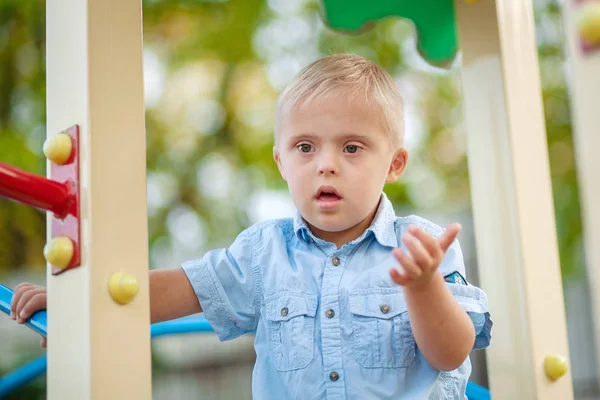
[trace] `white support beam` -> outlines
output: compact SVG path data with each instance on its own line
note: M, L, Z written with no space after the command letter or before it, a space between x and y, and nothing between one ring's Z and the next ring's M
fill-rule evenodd
M46 5L47 43L47 131L50 136L78 123L81 128L81 216L82 266L55 276L47 273L49 317L47 393L50 400L77 399L148 399L152 398L149 318L145 135L143 93L142 30L141 0L49 0ZM120 270L135 275L139 283L139 294L129 305L119 305L111 299L107 289L109 276Z
M455 0L459 39L463 60L462 73L466 126L468 134L468 152L479 269L482 287L487 291L490 309L495 323L491 347L487 351L492 399L509 399L568 400L573 398L570 371L554 382L546 377L543 365L546 355L557 354L569 359L568 346L547 149L535 37L532 1L498 0L482 0L478 2Z
M587 53L583 52L578 31L578 26L583 17L585 3L569 0L563 2L564 31L567 39L568 83L574 141L583 225L587 272L594 330L595 347L596 351L595 357L596 365L600 367L600 206L600 176L600 158L597 153L600 149L600 115L599 111L600 97L600 48ZM596 24L600 26L600 21L596 20ZM600 9L600 2L595 6Z

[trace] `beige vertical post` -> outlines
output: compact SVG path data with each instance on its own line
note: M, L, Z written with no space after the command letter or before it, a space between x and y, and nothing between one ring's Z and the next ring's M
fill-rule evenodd
M82 266L55 276L48 274L49 342L47 383L49 400L120 399L151 399L151 373L149 317L144 107L143 102L142 19L141 0L47 0L47 131L50 136L78 123L81 128L81 220ZM131 273L139 282L139 293L128 305L119 305L111 298L107 289L110 274L121 271Z
M479 268L482 285L488 294L489 304L495 323L492 344L487 353L492 399L556 399L567 400L573 398L570 371L553 383L545 374L544 361L547 355L556 354L568 358L568 346L545 131L531 1L499 0L464 1L455 0L459 39L463 60L462 73L466 124L468 135L468 153Z
M580 192L588 280L590 288L591 306L595 333L596 363L600 367L600 206L600 179L598 175L600 168L600 158L597 153L600 149L600 115L599 111L600 97L600 48L586 54L582 50L578 29L584 21L585 6L594 5L590 2L578 4L573 0L563 1L563 13L567 42L568 68L571 111L577 170ZM596 17L596 29L600 31L600 20ZM600 10L600 3L595 3L596 10Z

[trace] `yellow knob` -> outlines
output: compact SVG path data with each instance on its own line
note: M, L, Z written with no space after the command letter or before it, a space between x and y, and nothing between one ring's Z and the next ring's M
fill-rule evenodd
M588 1L583 4L579 12L578 30L581 38L590 46L600 45L600 1Z
M138 283L134 276L125 272L117 272L110 275L108 286L111 297L119 304L127 304L131 302L138 293Z
M470 4L474 4L480 1L478 0L463 0L466 2L464 3Z
M71 239L67 237L55 237L46 244L43 251L45 259L51 264L61 269L66 268L71 262L74 252L74 245Z
M566 373L568 369L568 365L567 361L564 357L557 355L548 355L544 360L544 369L547 376L553 381L557 380L561 377Z
M72 151L72 140L70 136L64 133L60 133L48 137L43 146L43 151L46 157L50 160L59 165L65 164L69 159L71 155Z

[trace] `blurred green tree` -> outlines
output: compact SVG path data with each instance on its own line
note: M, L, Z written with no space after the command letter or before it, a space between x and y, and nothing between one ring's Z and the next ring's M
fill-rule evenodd
M260 199L276 200L285 187L271 158L273 113L276 96L291 76L307 63L323 55L343 51L361 54L383 65L398 81L407 101L411 164L404 180L385 189L394 202L408 208L465 211L471 209L462 119L460 80L457 67L447 71L436 70L417 60L411 23L391 17L376 23L370 31L351 36L331 31L321 23L319 2L302 0L248 0L244 1L148 0L144 2L144 12L149 231L152 267L172 267L185 258L200 256L205 249L228 244L237 233L260 216ZM39 174L45 174L45 163L41 150L45 132L44 1L3 1L0 5L0 160ZM561 67L564 61L560 16L556 3L543 1L537 8L540 61L562 267L565 277L584 277L580 217L566 86ZM0 271L26 268L43 269L42 249L45 241L45 218L41 212L2 199L0 203Z

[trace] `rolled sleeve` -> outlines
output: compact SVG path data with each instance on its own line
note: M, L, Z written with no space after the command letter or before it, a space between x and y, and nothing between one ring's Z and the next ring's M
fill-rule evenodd
M458 303L468 314L472 321L475 329L476 336L473 350L483 349L489 346L491 339L491 332L493 324L488 308L486 293L481 289L470 284L466 280L465 284L446 282L447 286ZM444 276L457 272L459 273L466 279L464 263L461 248L457 239L448 249L439 270Z
M493 324L487 306L487 298L485 292L479 288L471 285L466 286L464 285L448 283L447 285L460 306L468 313L474 325L476 337L473 350L483 349L489 346L491 339L491 330Z
M197 296L206 318L221 341L230 340L256 329L258 321L257 300L257 271L253 264L253 249L255 248L251 232L247 230L240 234L229 248L210 251L201 259L184 262L182 266Z

